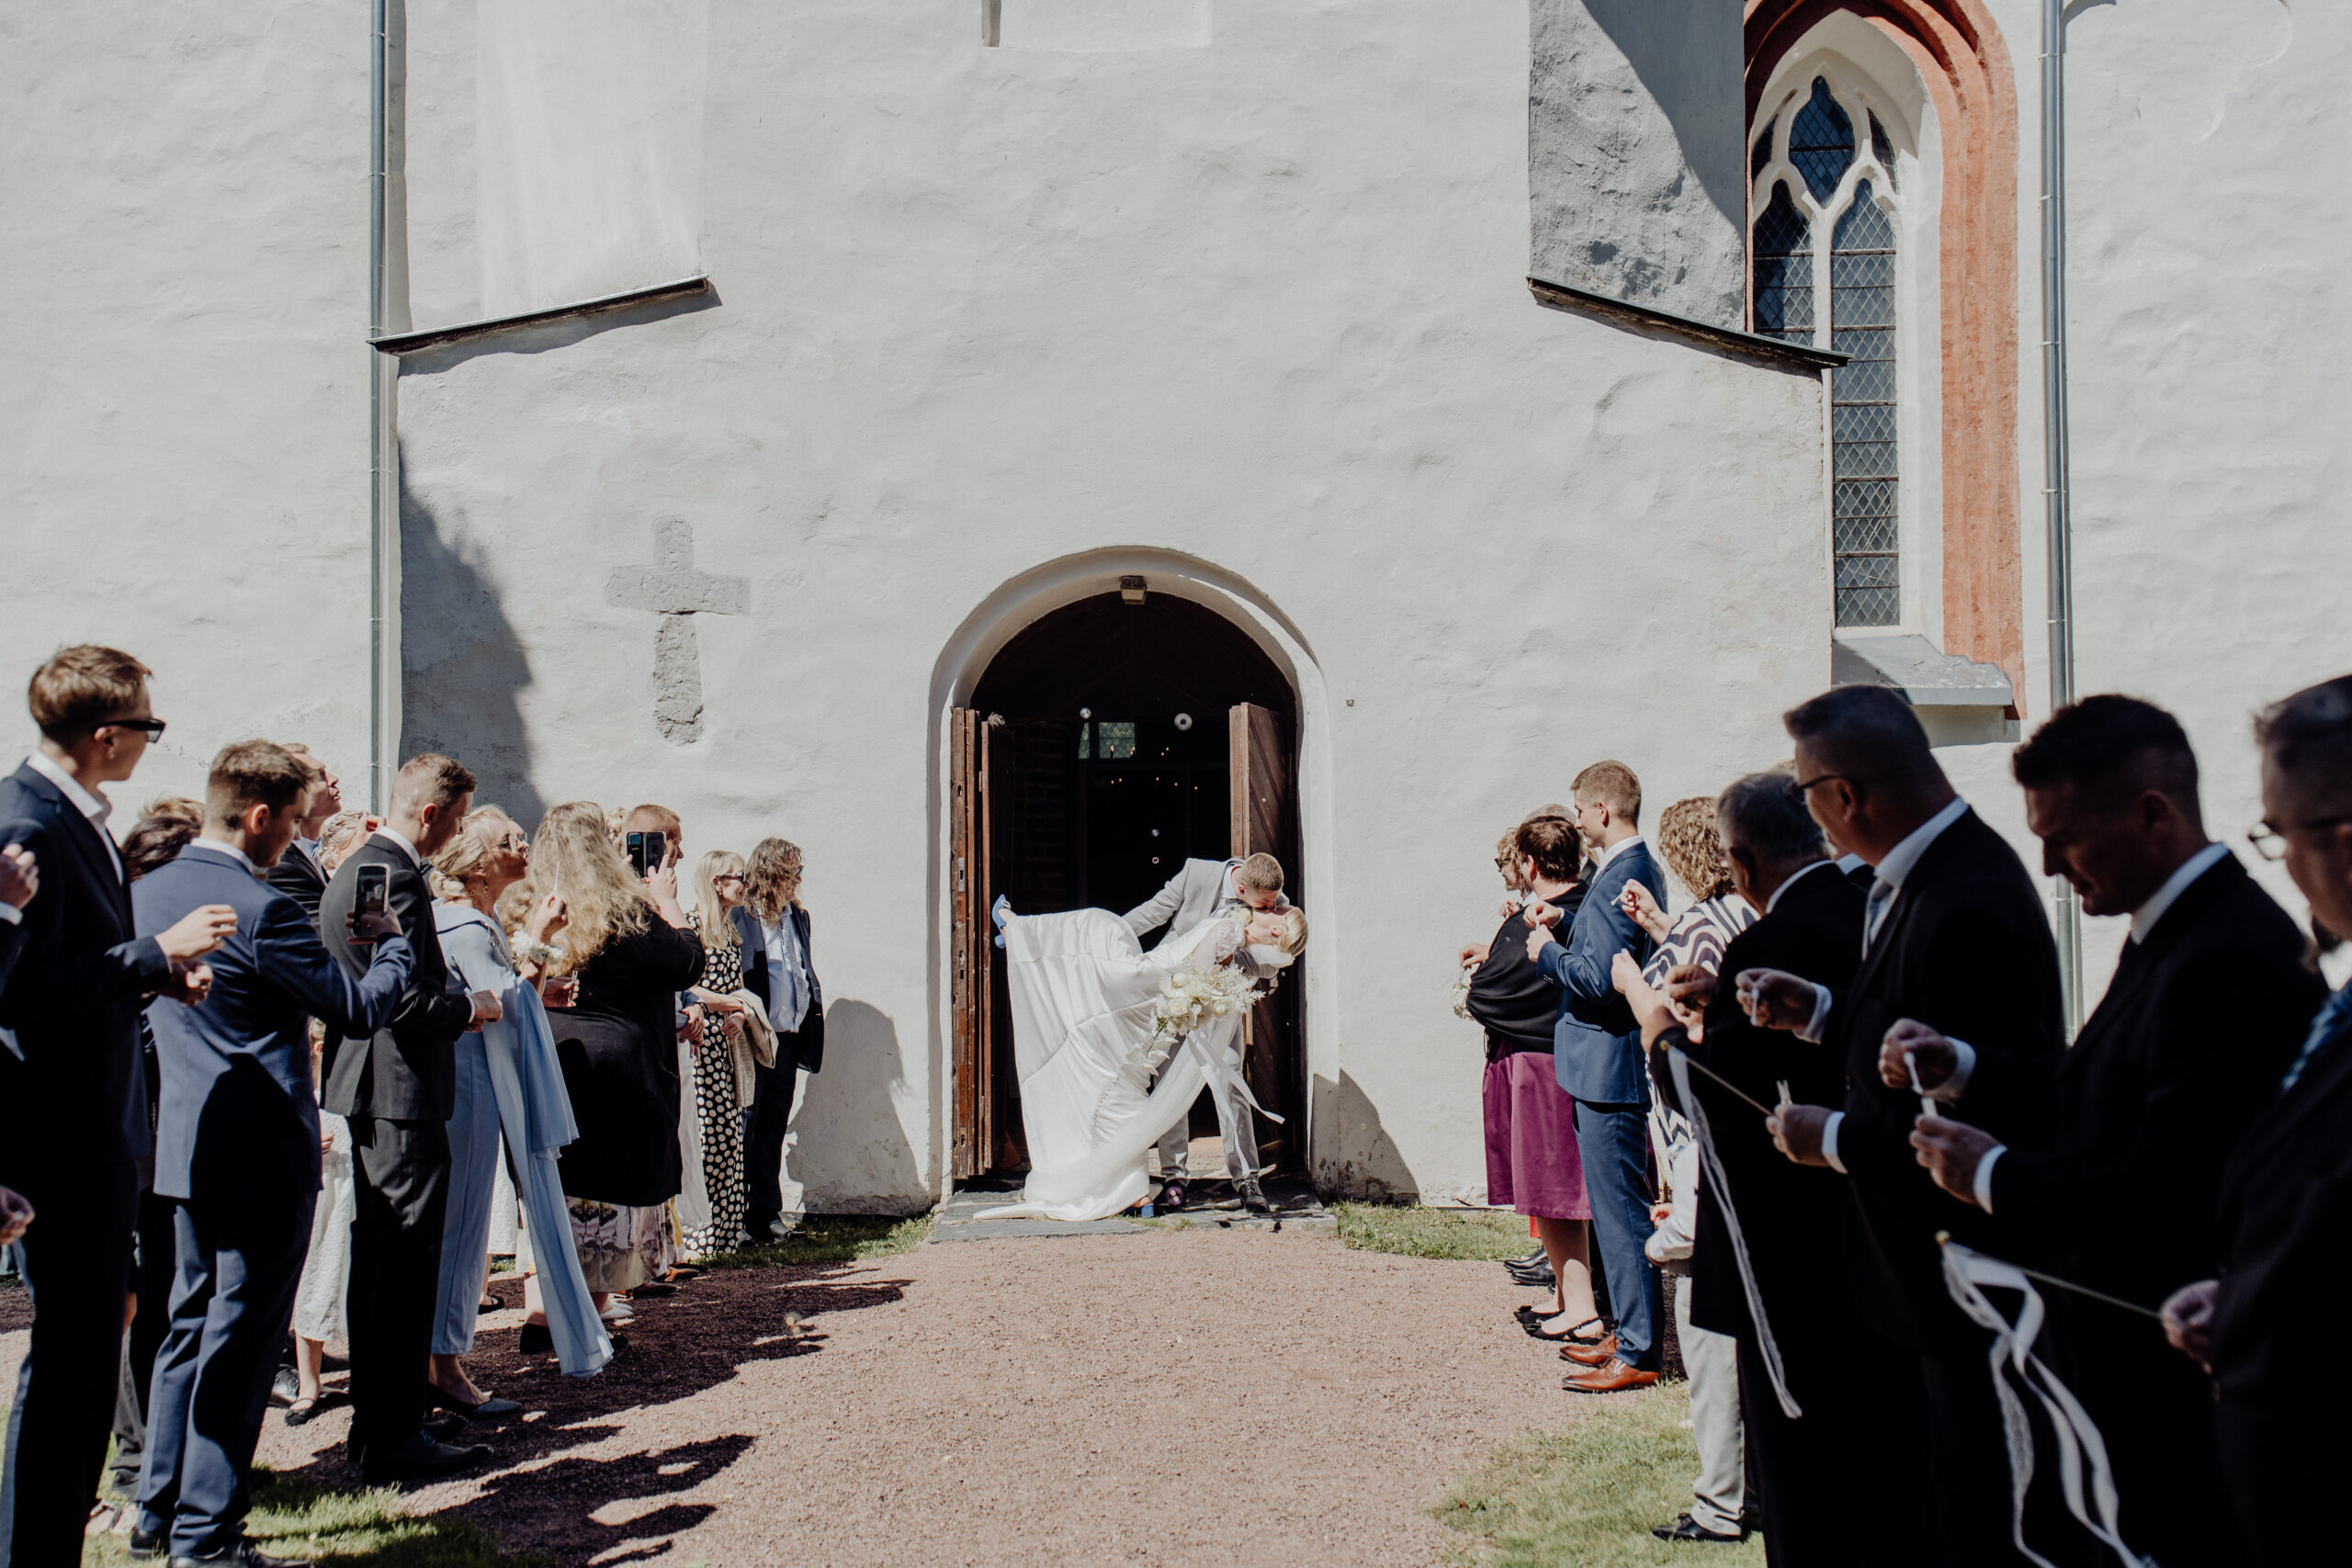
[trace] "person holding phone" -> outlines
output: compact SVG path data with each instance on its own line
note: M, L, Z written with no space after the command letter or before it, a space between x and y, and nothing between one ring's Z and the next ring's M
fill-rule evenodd
M352 1134L356 1207L348 1305L353 1419L348 1447L370 1485L447 1474L489 1457L486 1447L447 1445L424 1430L425 1391L450 1170L447 1122L456 1100L456 1042L460 1033L502 1015L499 1001L486 993L451 992L423 866L457 833L471 804L475 777L455 760L430 752L406 762L393 781L387 820L336 871L321 900L321 935L349 974L365 973L368 941L351 932L352 917L381 903L415 951L415 969L388 1025L367 1036L330 1032L325 1046L325 1109L345 1118Z
M705 953L677 899L676 842L664 835L662 860L641 877L607 832L604 810L593 803L576 802L551 807L534 838L526 888L528 908L554 893L563 899L568 919L551 971L577 981L571 1006L548 1009L549 1021L579 1134L561 1153L559 1167L581 1266L600 1314L617 1319L610 1296L647 1282L668 1266L667 1203L681 1190L684 1157L677 1129L682 1100L676 1043L676 997L702 976Z

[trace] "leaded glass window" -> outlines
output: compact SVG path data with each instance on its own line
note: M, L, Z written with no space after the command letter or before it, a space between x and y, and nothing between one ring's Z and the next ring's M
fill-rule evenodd
M1754 221L1751 235L1754 330L1761 334L1827 347L1850 355L1849 364L1832 373L1833 592L1838 626L1894 626L1903 619L1898 412L1897 238L1893 142L1877 113L1816 75L1806 92L1789 96L1759 126L1752 152Z

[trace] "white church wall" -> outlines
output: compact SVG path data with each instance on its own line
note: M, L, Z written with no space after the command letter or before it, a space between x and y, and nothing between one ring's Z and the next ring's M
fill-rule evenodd
M2340 80L2352 51L2352 12L2267 0L2136 0L2080 8L2069 22L2066 85L2071 400L2077 690L2130 692L2164 705L2180 716L2201 757L2207 823L2300 919L2305 907L2280 869L2255 860L2242 832L2261 813L2250 714L2297 687L2352 670L2352 648L2336 586L2352 578L2352 529L2345 523L2346 363L2352 355L2352 293L2340 260L2352 240L2352 202L2340 172L2352 127ZM2045 602L2040 361L2037 7L2024 0L1995 0L2017 73L2019 123L2020 453L2028 626L2038 625ZM2086 977L2096 998L2121 946L2122 921L2086 920ZM2039 632L2028 637L2028 725L2048 715L2048 648ZM2038 867L2019 814L2016 838ZM2016 794L2003 769L1988 784Z
M367 216L368 34L365 17L322 6L188 17L106 0L85 5L7 6L0 89L10 107L10 153L0 161L1 327L8 345L0 403L0 662L11 693L59 645L95 640L124 647L155 667L155 710L173 726L131 782L114 790L119 826L157 792L199 793L209 759L223 742L257 734L308 740L364 793L367 723ZM18 694L0 702L0 730L13 764L36 738Z
M1537 307L1525 293L1528 21L1519 4L1221 6L1209 47L1087 54L979 47L965 0L894 6L713 5L704 252L717 301L413 355L401 385L410 739L482 761L487 788L527 814L559 799L663 800L684 812L690 852L780 832L804 846L831 1040L804 1113L797 1168L815 1208L913 1207L942 1186L948 1100L937 680L950 641L1003 585L1076 554L1114 547L1180 553L1245 585L1285 624L1328 700L1306 715L1310 1016L1319 1166L1342 1185L1473 1201L1483 1193L1477 1032L1446 1010L1451 951L1494 930L1493 838L1602 755L1635 765L1656 807L1785 754L1774 716L1827 678L1819 383ZM690 524L696 570L743 581L744 613L693 615L705 704L700 739L672 745L655 722L655 615L606 601L615 570L650 563L663 520Z

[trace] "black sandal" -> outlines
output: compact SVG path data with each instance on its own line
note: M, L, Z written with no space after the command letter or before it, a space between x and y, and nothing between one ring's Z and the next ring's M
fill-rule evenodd
M1547 1342L1589 1345L1598 1344L1607 1334L1599 1316L1592 1317L1574 1325L1564 1334L1552 1334L1543 1331L1544 1316L1528 1308L1528 1315L1521 1319L1526 1331L1532 1337ZM1580 1331L1592 1327L1601 1331L1587 1336Z
M298 1398L286 1411L285 1425L290 1427L299 1427L326 1411L349 1403L348 1392L338 1390L322 1390L319 1395L311 1398Z

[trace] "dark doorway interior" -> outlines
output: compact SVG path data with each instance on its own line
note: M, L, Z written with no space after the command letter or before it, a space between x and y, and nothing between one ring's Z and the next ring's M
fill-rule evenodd
M1288 682L1261 648L1226 619L1190 601L1153 593L1136 605L1113 592L1068 605L1025 628L993 659L969 701L990 725L985 901L1002 894L1023 913L1041 913L1092 907L1123 912L1148 899L1191 858L1223 859L1233 848L1231 710L1247 703L1272 713L1286 736L1294 732L1295 698ZM1026 1170L1008 997L1001 970L994 976L989 1167L1005 1175ZM1295 1076L1296 1045L1268 1038L1253 1053L1282 1085ZM1261 1156L1282 1163L1286 1152L1283 1126L1260 1123ZM1252 1086L1269 1106L1283 1110L1292 1096L1260 1085L1253 1070ZM1194 1110L1194 1132L1214 1132L1215 1116L1204 1100Z

